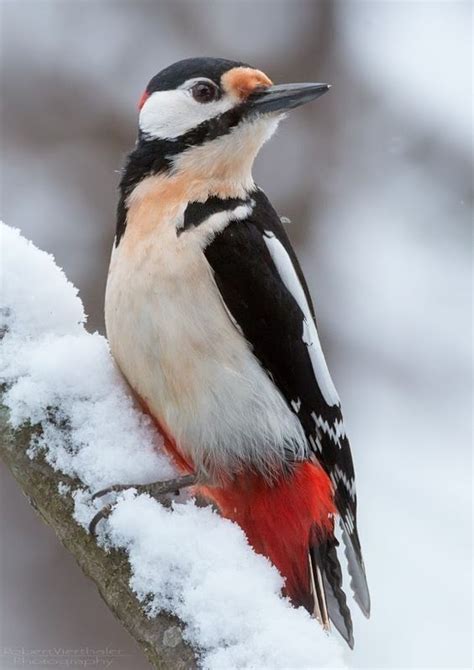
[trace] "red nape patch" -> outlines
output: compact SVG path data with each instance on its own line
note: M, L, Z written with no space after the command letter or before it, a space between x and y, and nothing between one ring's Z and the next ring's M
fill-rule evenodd
M331 483L326 473L318 466L307 462L297 465L292 474L281 478L275 485L269 485L261 476L254 474L241 475L224 488L199 487L199 492L217 504L223 516L237 522L245 532L250 543L256 551L268 557L286 579L285 592L296 605L311 606L308 565L308 549L310 538L324 537L333 532L333 516L336 511Z
M138 103L138 110L140 111L148 98L149 98L150 95L147 90L145 90L142 95Z

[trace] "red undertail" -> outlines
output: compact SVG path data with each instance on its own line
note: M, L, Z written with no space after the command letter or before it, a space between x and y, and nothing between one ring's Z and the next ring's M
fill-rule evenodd
M352 649L354 644L351 616L343 589L341 569L337 554L338 541L334 535L334 518L336 511L330 479L320 466L307 462L294 465L292 472L283 476L276 482L269 484L261 475L247 472L233 478L225 487L196 487L199 494L215 502L223 516L239 524L255 551L268 557L285 579L284 591L296 606L304 606L328 630L330 619ZM154 419L164 439L164 448L173 459L181 472L191 474L195 467L183 455L162 423Z
M306 462L297 465L291 474L281 478L277 483L270 485L260 475L248 473L237 478L224 488L200 487L199 492L216 503L223 515L239 524L246 534L250 543L257 552L267 556L285 578L285 591L296 606L303 605L312 613L313 609L313 596L311 592L308 555L310 542L323 540L332 532L335 509L330 481L325 472L318 466Z
M292 471L271 484L259 474L247 472L233 478L225 487L196 487L196 492L215 502L223 516L235 522L242 528L255 551L268 557L285 579L284 591L296 606L303 606L311 613L315 612L314 591L311 587L310 565L312 552L333 536L334 515L336 511L330 479L321 467L308 462L304 462L294 466ZM162 423L154 419L164 439L164 447L182 472L193 473L194 467L183 455ZM142 402L147 411L146 403Z

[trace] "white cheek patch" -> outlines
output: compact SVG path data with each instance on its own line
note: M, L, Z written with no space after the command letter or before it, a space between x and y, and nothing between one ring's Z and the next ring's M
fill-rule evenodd
M281 278L285 286L295 299L304 315L302 339L308 350L314 373L322 394L329 407L339 404L339 398L328 370L317 332L304 291L292 262L284 247L271 231L265 231L264 240Z
M202 123L230 109L235 104L229 97L224 97L215 102L205 103L200 103L194 100L190 91L185 89L158 91L151 94L145 102L140 112L139 119L139 124L141 131L151 138L173 140Z

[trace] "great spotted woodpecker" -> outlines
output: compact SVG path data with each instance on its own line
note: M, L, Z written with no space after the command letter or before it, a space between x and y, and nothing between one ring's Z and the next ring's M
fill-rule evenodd
M140 101L138 140L125 165L120 185L116 235L107 284L105 309L107 333L113 355L126 380L165 436L165 446L184 475L194 475L197 493L216 503L222 515L239 523L256 551L269 557L285 578L285 591L295 605L303 605L328 629L330 620L352 648L352 623L343 588L334 527L339 517L354 595L365 616L369 615L370 601L356 523L356 497L352 456L344 427L339 398L328 371L319 340L311 298L299 264L279 216L252 177L252 164L262 144L269 139L286 111L322 96L330 87L325 84L274 85L264 73L245 64L222 59L196 58L177 62L153 77Z

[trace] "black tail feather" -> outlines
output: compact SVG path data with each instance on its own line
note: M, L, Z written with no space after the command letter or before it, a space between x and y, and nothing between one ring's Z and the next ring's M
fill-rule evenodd
M338 541L333 535L321 541L312 541L310 545L310 554L313 564L321 566L322 577L327 611L330 619L335 627L348 644L351 650L354 646L353 628L350 610L347 605L346 597L342 587L342 573L337 554Z
M347 560L350 579L350 585L353 592L355 601L356 601L365 617L369 619L371 606L370 597L360 543L356 529L350 530L345 522L342 516L340 522L342 532L342 536L345 547L345 555Z

